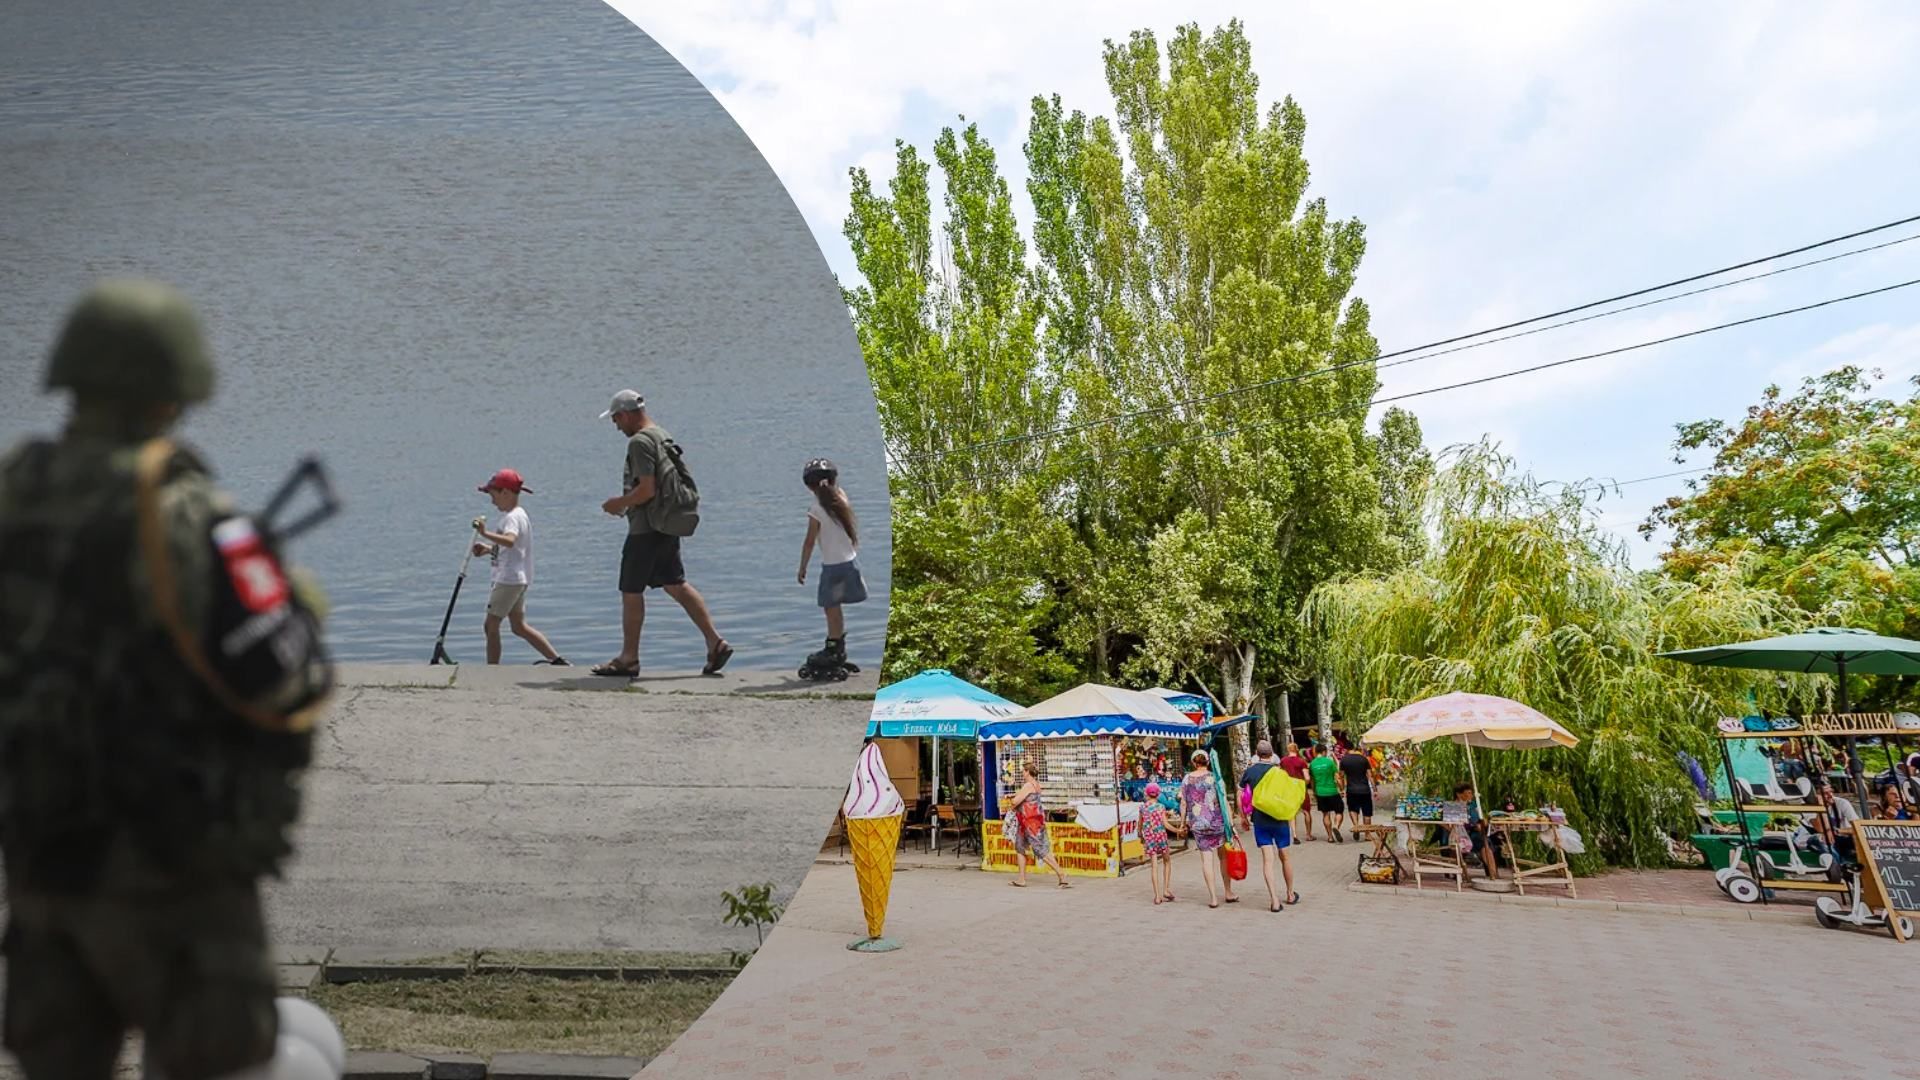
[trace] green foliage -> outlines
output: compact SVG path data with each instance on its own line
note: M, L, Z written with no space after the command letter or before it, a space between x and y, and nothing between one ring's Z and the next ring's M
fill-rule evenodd
M1389 508L1415 496L1422 460L1417 423L1398 413L1376 443L1366 432L1363 411L1311 421L1300 417L1364 404L1375 389L1367 308L1349 296L1365 245L1360 223L1332 218L1323 199L1308 201L1304 114L1290 98L1262 112L1246 36L1237 21L1208 34L1184 25L1164 47L1147 31L1104 49L1112 119L1068 110L1058 98L1035 97L1025 150L1034 215L1031 264L992 150L974 127L943 131L933 146L945 214L936 257L932 167L902 143L886 195L856 168L847 231L863 281L845 292L874 378L893 466L896 555L888 675L942 665L1012 696L1034 696L1088 677L1169 680L1206 688L1227 708L1255 697L1256 675L1291 681L1305 676L1294 609L1319 582L1413 548L1408 536L1388 537Z
M1483 795L1531 805L1555 801L1590 839L1588 856L1576 857L1581 873L1605 862L1635 866L1665 865L1665 833L1688 827L1694 794L1675 757L1682 751L1705 763L1715 760L1710 733L1717 716L1744 714L1744 693L1758 682L1764 703L1783 706L1770 682L1732 669L1700 668L1657 659L1655 653L1800 629L1800 615L1777 594L1751 587L1735 572L1714 572L1689 581L1635 574L1579 489L1549 488L1520 473L1490 445L1452 450L1428 497L1435 543L1419 560L1391 573L1359 576L1320 587L1303 611L1326 666L1338 683L1350 726L1361 731L1404 704L1460 690L1513 698L1559 721L1583 741L1574 749L1476 752ZM1463 749L1449 743L1421 747L1415 782L1442 791L1468 774ZM1815 683L1800 679L1789 690L1804 701Z
M756 930L757 947L764 944L765 929L777 923L784 911L784 906L772 900L775 886L771 883L742 886L737 893L723 891L722 898L728 909L724 921L735 926L751 926ZM731 954L736 966L743 966L752 954L736 952Z
M1903 397L1873 397L1874 379L1856 367L1844 367L1807 380L1790 398L1771 385L1738 425L1710 419L1679 425L1675 460L1704 449L1714 455L1707 475L1691 483L1691 495L1672 498L1654 510L1642 532L1666 524L1675 534L1663 566L1676 580L1692 580L1704 574L1737 572L1749 583L1785 594L1815 624L1856 626L1899 637L1920 637L1920 570L1912 561L1920 536L1920 397L1911 384ZM1867 707L1888 707L1897 701L1910 680L1862 679L1853 684L1855 702Z

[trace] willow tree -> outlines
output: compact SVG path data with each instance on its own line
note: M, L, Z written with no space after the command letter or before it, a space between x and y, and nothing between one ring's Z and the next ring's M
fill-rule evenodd
M1317 583L1363 565L1379 548L1383 512L1363 415L1376 386L1367 307L1349 296L1365 246L1361 224L1332 217L1323 199L1308 200L1304 113L1290 97L1261 112L1249 44L1237 20L1205 37L1195 24L1179 28L1164 52L1147 30L1104 48L1114 119L1066 111L1058 98L1034 100L1027 146L1037 254L1048 314L1042 349L1066 396L1069 425L1060 453L1077 467L1059 495L1079 549L1076 558L1079 634L1101 667L1124 641L1140 674L1192 679L1228 708L1260 708L1256 679L1300 656L1297 625L1289 616Z
M1589 872L1599 860L1634 866L1664 865L1667 833L1688 828L1694 794L1676 755L1713 762L1711 734L1716 717L1742 713L1752 673L1687 666L1655 657L1661 651L1757 637L1798 628L1796 612L1779 594L1743 585L1737 572L1712 572L1688 582L1633 572L1621 545L1601 530L1583 489L1541 485L1485 443L1451 451L1426 503L1432 545L1419 560L1397 571L1328 583L1313 594L1302 616L1326 667L1335 674L1356 733L1409 702L1454 691L1494 694L1520 701L1563 723L1582 740L1577 748L1479 753L1475 760L1483 794L1532 806L1549 800L1567 808L1574 824L1594 843L1575 866ZM1415 781L1443 789L1467 775L1463 752L1450 744L1431 744L1419 753ZM1774 699L1770 682L1760 680L1763 696Z

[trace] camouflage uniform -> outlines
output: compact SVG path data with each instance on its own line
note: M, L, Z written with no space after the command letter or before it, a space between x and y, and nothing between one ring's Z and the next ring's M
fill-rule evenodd
M143 1032L149 1061L169 1080L204 1080L269 1059L278 1033L258 882L292 852L287 835L300 810L295 774L309 762L312 722L332 683L317 631L319 602L282 577L277 555L231 507L196 457L159 438L180 408L209 397L213 377L197 321L179 294L152 282L105 282L74 310L52 357L46 385L74 392L75 417L59 439L28 441L0 459L0 853L5 862L7 907L4 1041L32 1080L109 1078L127 1030ZM234 646L250 647L253 668L235 667ZM260 657L270 657L271 677L260 678Z

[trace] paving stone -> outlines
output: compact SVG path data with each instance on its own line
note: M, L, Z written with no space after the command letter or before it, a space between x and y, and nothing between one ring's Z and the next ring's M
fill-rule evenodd
M380 1051L349 1051L343 1080L423 1080L427 1075L427 1061L417 1056Z
M491 1058L489 1080L611 1080L630 1080L647 1065L647 1059L622 1057L523 1053L498 1053Z

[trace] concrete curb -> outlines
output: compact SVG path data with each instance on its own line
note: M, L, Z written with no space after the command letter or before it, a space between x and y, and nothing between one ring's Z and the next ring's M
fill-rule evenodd
M342 1080L628 1080L640 1072L652 1059L614 1056L518 1053L498 1053L490 1059L455 1054L412 1054L377 1051L349 1051Z
M275 961L280 991L306 994L319 985L338 985L362 982L416 980L454 980L480 976L523 974L537 977L638 982L670 980L730 979L738 975L738 969L730 966L669 966L665 965L597 966L522 964L486 960L487 949L471 951L465 963L398 963L355 951L326 947L277 947Z
M1474 891L1458 892L1445 887L1417 891L1395 886L1386 887L1357 881L1348 884L1345 890L1349 893L1436 902L1489 903L1602 912L1617 912L1666 915L1700 919L1802 924L1810 922L1810 913L1805 910L1743 905L1730 901L1724 906L1689 905L1492 893Z

